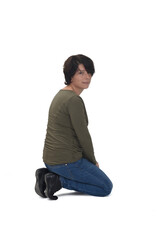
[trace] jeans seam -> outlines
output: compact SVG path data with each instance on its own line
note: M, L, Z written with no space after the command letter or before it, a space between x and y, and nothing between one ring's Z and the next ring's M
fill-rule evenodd
M74 177L67 163L67 168L70 175L72 179L73 181L74 179Z

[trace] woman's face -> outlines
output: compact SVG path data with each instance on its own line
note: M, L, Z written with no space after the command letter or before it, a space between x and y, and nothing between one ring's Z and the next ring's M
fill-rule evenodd
M71 85L77 88L82 89L86 89L88 88L91 81L91 77L92 77L90 73L87 73L87 72L83 64L79 64L78 68L75 74L72 78L71 81Z

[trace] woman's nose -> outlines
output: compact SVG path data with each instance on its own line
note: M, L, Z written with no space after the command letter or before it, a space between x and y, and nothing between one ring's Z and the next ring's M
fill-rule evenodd
M91 74L86 72L86 77L87 79L91 79Z

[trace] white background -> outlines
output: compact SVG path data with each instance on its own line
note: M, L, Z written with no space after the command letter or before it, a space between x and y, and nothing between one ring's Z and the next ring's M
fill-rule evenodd
M158 163L160 159L160 91L159 83L160 79L160 12L159 1L151 0L120 1L116 0L105 1L85 0L78 1L74 0L43 1L39 0L15 1L1 0L0 7L0 122L1 170L0 174L1 194L0 214L1 218L1 239L25 239L102 239L115 240L119 239L128 240L150 239L159 240L160 234L158 229L160 220L160 172ZM58 90L64 87L64 79L62 70L64 61L71 55L80 53L84 54L92 58L95 64L96 71L89 89L84 91L81 95L85 102L89 119L89 129L93 140L96 158L101 168L111 179L114 186L112 194L105 198L78 195L64 189L60 190L58 202L40 198L34 191L35 177L35 169L43 167L42 153L47 123L49 104Z

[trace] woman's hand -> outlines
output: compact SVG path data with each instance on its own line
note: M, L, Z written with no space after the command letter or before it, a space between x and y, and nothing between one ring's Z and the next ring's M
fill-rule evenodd
M96 165L99 169L99 163L97 161Z

